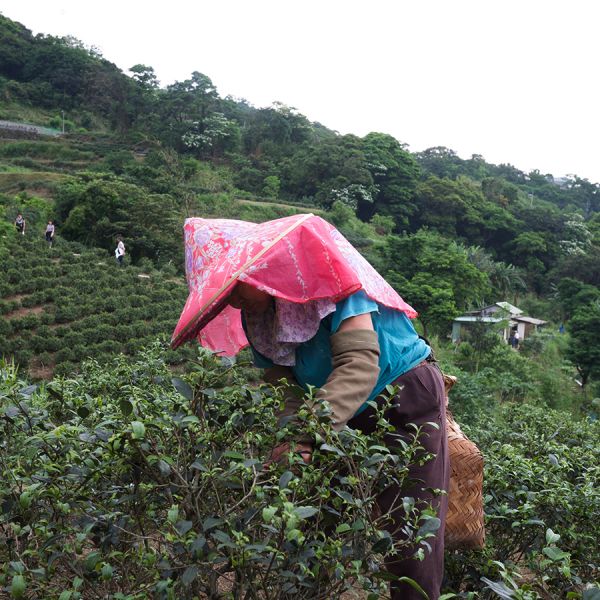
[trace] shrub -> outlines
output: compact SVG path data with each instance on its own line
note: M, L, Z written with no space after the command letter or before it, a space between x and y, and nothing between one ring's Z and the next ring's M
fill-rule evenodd
M14 360L17 365L22 369L26 369L29 363L33 356L33 352L28 349L23 349L17 351L13 353Z
M50 307L45 309L39 316L39 320L42 325L49 325L55 322L55 314L54 307Z
M0 336L4 336L5 337L11 334L13 330L12 324L10 320L4 319L0 319Z
M39 354L38 359L41 365L47 366L53 364L54 360L52 354L48 352L43 352Z
M59 377L66 377L70 376L77 371L78 364L70 361L66 361L56 365L54 369L54 376Z
M207 354L201 355L195 374L187 381L172 377L159 352L146 352L134 362L121 358L103 370L95 360L86 363L78 379L59 379L40 389L23 384L12 372L2 372L0 395L7 418L0 421L3 437L0 485L3 519L13 533L13 544L0 546L0 568L5 581L21 573L30 597L55 597L75 591L83 597L90 595L168 598L218 597L229 581L231 597L337 598L353 584L375 597L382 589L381 559L395 548L373 508L377 493L392 480L401 482L418 444L412 443L392 454L383 444L389 429L384 420L372 437L348 430L337 436L331 433L326 407L309 399L299 418L317 442L313 463L307 465L292 453L287 465L265 464L265 457L276 444L299 434L291 423L279 431L274 413L282 398L278 389L248 387L237 379L240 375ZM406 500L406 531L425 546L437 523L429 513L420 513ZM33 576L44 571L49 577Z
M23 278L23 274L17 269L12 268L7 271L5 277L6 281L10 284L16 284L21 282Z
M18 319L13 319L13 327L14 331L20 331L33 329L39 325L39 318L34 314L30 314Z
M79 360L80 358L74 350L68 347L65 347L61 345L62 347L57 351L55 355L55 359L57 364L68 362L74 362Z
M494 415L490 412L477 424L465 430L483 451L486 465L484 483L487 545L483 553L453 553L446 558L448 585L453 589L474 590L480 588L482 574L486 587L505 593L505 597L528 599L551 598L581 598L581 589L598 578L600 563L597 541L600 532L597 520L589 517L600 511L600 449L596 441L600 433L600 424L596 422L566 419L567 414L529 405L504 404ZM527 584L517 584L519 571L527 572Z

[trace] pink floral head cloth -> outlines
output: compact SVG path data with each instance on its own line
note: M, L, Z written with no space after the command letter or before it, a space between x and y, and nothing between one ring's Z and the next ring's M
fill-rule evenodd
M382 305L404 312L412 319L417 314L334 227L321 218L311 214L300 214L258 224L236 220L192 218L186 220L184 228L186 275L190 293L170 342L174 348L195 337L202 345L220 354L231 356L237 354L248 342L241 323L241 311L228 305L227 299L239 279L273 296L277 303L311 304L316 307L304 311L321 318L335 309L334 304L361 289L371 298Z

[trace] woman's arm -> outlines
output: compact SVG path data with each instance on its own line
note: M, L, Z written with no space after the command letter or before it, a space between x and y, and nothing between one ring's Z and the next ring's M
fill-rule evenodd
M332 409L332 416L335 430L340 431L352 417L361 405L367 400L377 381L379 373L379 346L376 332L374 330L370 312L345 319L330 339L332 358L332 371L316 397L328 401ZM302 393L289 367L275 366L266 370L263 377L265 381L272 384L284 378L291 386L286 389L284 410L280 413L280 418L295 415L303 402ZM289 443L277 445L272 452L271 460L278 462L284 459L290 449ZM301 440L295 447L301 453L305 462L311 462L311 445Z
M317 398L327 400L332 408L333 427L337 431L341 430L367 400L376 385L380 370L378 366L380 351L377 335L374 330L370 312L343 320L338 331L331 336L332 371L326 381L317 394Z
M340 332L354 330L374 330L371 315L371 313L365 313L348 318L343 321L342 322L337 332Z

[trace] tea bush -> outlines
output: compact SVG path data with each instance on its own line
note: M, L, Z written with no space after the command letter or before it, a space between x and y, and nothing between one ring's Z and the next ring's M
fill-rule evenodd
M36 372L37 357L41 353L52 353L52 360L48 361L46 356L43 364L51 369L63 363L77 364L84 358L122 351L133 352L143 344L142 340L149 336L166 335L172 332L187 295L187 288L182 280L180 284L173 281L171 271L169 281L158 271L154 271L150 279L139 279L139 268L118 269L113 261L106 263L107 255L96 250L81 250L79 246L62 240L58 246L50 251L43 240L14 234L0 240L0 254L10 258L10 269L0 272L0 290L4 299L0 301L0 313L8 315L18 310L28 314L0 320L0 356L13 357L24 366L29 360L32 374ZM192 350L185 349L177 358L178 363L193 356ZM47 377L48 368L40 373ZM61 373L68 372L62 367Z
M588 420L575 420L567 413L527 404L506 403L469 422L472 426L463 428L482 450L485 458L485 476L484 481L486 529L486 547L482 553L453 554L447 559L448 585L456 589L475 591L481 587L483 577L496 585L495 593L504 598L581 598L586 586L594 586L600 575L600 552L597 541L600 537L600 460L600 422ZM527 584L518 585L518 572L527 573ZM453 391L451 404L457 401Z
M280 389L246 385L242 370L203 352L187 380L173 378L158 347L143 352L135 362L121 357L104 370L94 361L86 362L78 379L58 378L39 388L20 381L14 368L5 364L0 371L1 429L0 468L0 586L15 597L76 599L85 598L143 599L208 598L336 598L353 585L374 600L384 592L386 575L380 568L383 556L397 550L383 527L386 519L373 510L377 493L391 482L402 483L418 448L417 440L392 453L383 443L391 428L382 418L375 434L366 437L348 429L339 435L331 433L327 407L309 398L300 415L303 428L317 442L312 464L307 465L292 453L286 465L264 463L272 447L299 434L295 424L277 429L275 411L281 403ZM431 512L418 512L408 498L403 498L407 534L424 547L439 523Z

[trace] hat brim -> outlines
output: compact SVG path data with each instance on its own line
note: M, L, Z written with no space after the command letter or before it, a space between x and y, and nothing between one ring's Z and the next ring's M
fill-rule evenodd
M171 347L174 349L190 339L196 338L201 330L216 317L217 317L228 304L228 300L238 282L238 277L227 283L225 287L217 291L208 302L192 313L192 316L186 324L171 341Z

